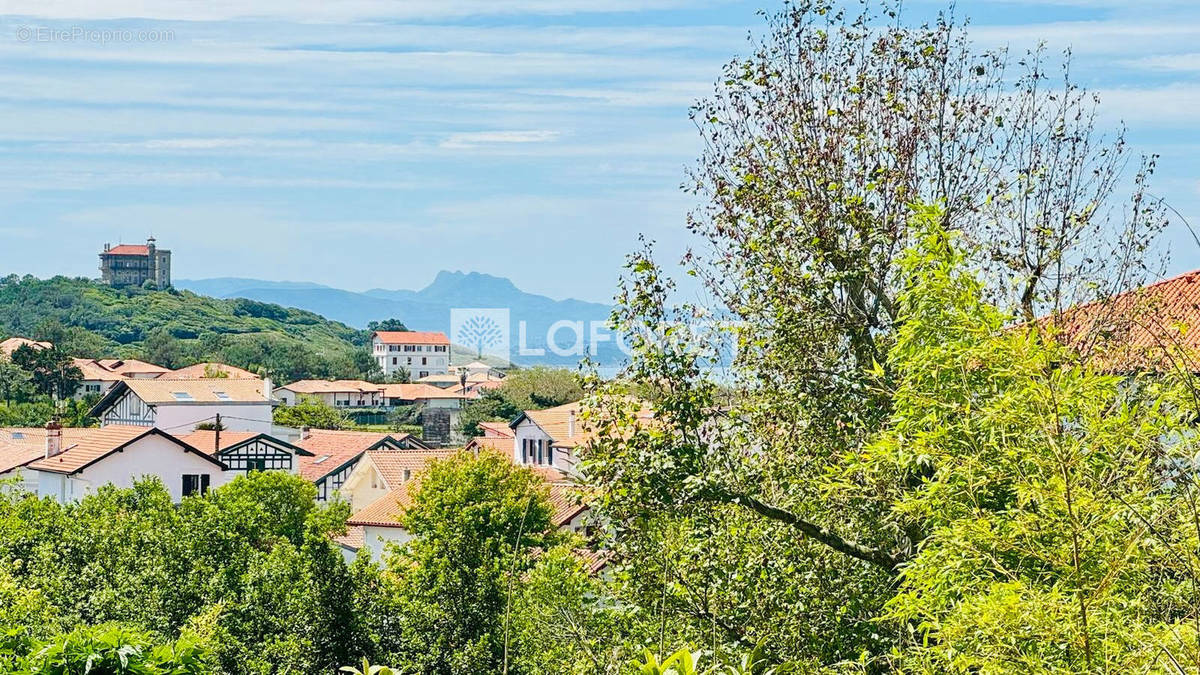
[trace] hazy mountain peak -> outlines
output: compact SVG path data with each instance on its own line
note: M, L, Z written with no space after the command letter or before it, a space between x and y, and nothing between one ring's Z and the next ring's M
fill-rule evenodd
M429 299L448 296L458 296L463 293L475 293L487 296L497 296L518 294L523 293L509 279L477 272L448 271L444 270L438 273L432 283L420 291L421 295Z

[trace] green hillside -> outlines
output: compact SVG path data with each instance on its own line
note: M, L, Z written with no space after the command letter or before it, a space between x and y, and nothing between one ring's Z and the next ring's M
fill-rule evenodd
M137 288L115 289L87 279L59 277L46 280L11 275L0 280L0 336L22 335L57 342L64 351L79 357L138 357L172 368L203 361L220 361L266 374L282 381L311 377L362 377L370 370L369 333L324 318L311 312L245 299L216 299L176 290L150 291Z

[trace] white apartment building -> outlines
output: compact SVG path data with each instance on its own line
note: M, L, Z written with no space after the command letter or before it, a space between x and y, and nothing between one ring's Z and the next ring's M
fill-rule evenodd
M449 373L450 343L446 335L440 332L390 331L377 331L372 336L372 353L385 375L389 376L401 369L407 369L412 380Z

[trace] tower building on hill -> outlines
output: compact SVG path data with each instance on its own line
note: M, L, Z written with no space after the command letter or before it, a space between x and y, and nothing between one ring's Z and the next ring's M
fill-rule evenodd
M155 237L149 237L145 245L136 245L120 244L114 247L106 243L100 255L101 282L115 287L140 286L151 280L159 290L171 286L171 251L157 248Z

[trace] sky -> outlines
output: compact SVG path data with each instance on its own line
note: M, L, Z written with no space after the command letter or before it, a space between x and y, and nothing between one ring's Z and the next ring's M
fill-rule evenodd
M602 302L611 298L623 258L645 234L669 262L692 242L683 221L696 199L679 188L701 145L687 108L712 90L722 64L749 49L746 36L764 26L758 11L778 9L777 2L722 0L214 0L0 0L0 274L94 276L103 243L141 243L150 234L172 251L175 278L243 277L315 282L352 290L422 288L441 270L477 271L510 278L522 290ZM1101 93L1104 128L1127 125L1133 150L1161 154L1153 189L1200 230L1200 2L1141 0L959 0L958 12L972 17L971 36L982 46L1073 48L1076 79ZM1167 235L1172 273L1200 266L1200 247L1177 217ZM942 5L915 0L905 10L919 17Z

